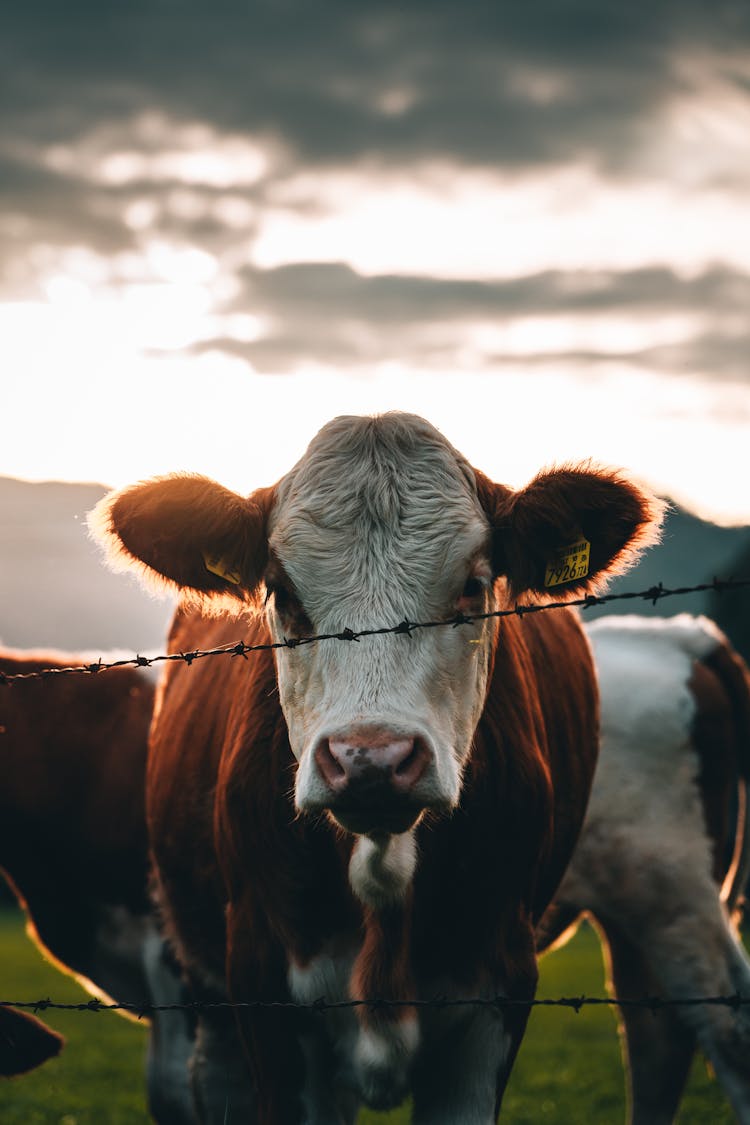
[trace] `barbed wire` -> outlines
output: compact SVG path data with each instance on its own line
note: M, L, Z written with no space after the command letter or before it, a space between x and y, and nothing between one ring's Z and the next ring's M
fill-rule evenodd
M622 600L646 600L654 604L665 598L709 591L718 593L750 587L750 578L736 579L721 579L714 577L711 581L690 586L667 588L660 582L645 590L596 595L588 594L578 599L537 604L517 604L512 608L468 615L459 612L451 618L428 621L414 622L404 619L396 625L362 629L342 628L341 631L286 638L281 641L249 644L242 641L206 650L199 650L151 656L136 655L107 662L100 659L96 662L60 667L53 667L18 673L7 673L0 670L0 685L10 686L15 681L47 678L60 675L81 674L94 674L120 667L150 667L156 663L181 661L189 665L200 659L224 655L246 658L251 653L281 649L291 649L326 641L357 642L366 637L390 634L408 636L419 630L446 627L454 628L484 620L516 616L522 619L525 615L572 607L586 609Z
M442 1008L471 1007L500 1009L517 1008L555 1007L573 1009L577 1014L583 1007L600 1006L657 1010L705 1005L727 1007L737 1011L750 1006L750 996L738 994L674 998L655 996L628 999L615 997L585 996L550 998L512 998L499 995L488 997L451 998L440 996L427 999L414 998L398 1000L378 998L331 1001L321 998L309 1002L256 1000L244 1001L192 1001L161 1004L108 1003L94 998L86 1002L56 1002L47 998L31 1001L0 1000L0 1005L39 1012L54 1010L84 1012L126 1012L140 1019L154 1013L179 1011L196 1014L203 1010L304 1010L321 1013L345 1009L366 1008L371 1011L406 1008Z

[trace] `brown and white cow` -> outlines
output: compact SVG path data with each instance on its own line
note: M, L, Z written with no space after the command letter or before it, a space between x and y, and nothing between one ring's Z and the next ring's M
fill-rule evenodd
M708 619L682 614L670 619L649 619L632 616L603 618L587 626L600 682L602 745L586 820L576 851L538 934L540 951L569 938L585 910L594 917L608 956L610 988L615 995L633 1000L656 995L673 1001L706 996L750 996L750 962L737 935L736 921L750 866L748 787L750 780L750 674L721 631ZM700 1004L673 1008L625 1008L620 1011L622 1042L629 1078L629 1118L634 1125L668 1125L676 1113L696 1046L704 1051L742 1124L750 1125L750 1010Z
M179 980L165 959L148 892L148 853L144 803L145 764L155 688L153 673L125 666L94 674L57 674L2 683L2 677L76 666L88 662L81 654L0 649L0 874L4 873L27 914L29 933L59 968L76 976L91 993L125 1003L171 1002L179 998ZM150 1103L157 1120L175 1120L176 1107L187 1102L186 1081L173 1060L185 1055L177 1040L188 1032L179 1018L163 1012L153 1023L149 1054ZM60 1051L62 1039L39 1022L7 1008L0 1011L0 1074L19 1074ZM8 979L4 992L14 992Z
M495 997L529 1000L537 983L534 928L569 863L585 812L598 746L597 691L588 646L575 616L564 609L523 618L479 619L468 625L283 648L242 658L220 657L170 665L153 725L148 765L147 816L164 916L197 998L268 1001ZM117 491L99 505L91 524L116 557L183 595L169 638L174 653L316 633L476 614L512 604L517 597L570 597L596 588L654 537L660 506L618 473L573 467L545 472L517 493L480 475L429 423L412 415L336 418L318 434L299 463L275 486L242 497L203 477L179 474ZM237 1024L222 1009L202 1011L191 1069L199 1113L205 1121L310 1122L352 1122L360 1103L388 1108L412 1092L417 1123L493 1122L527 1019L526 1007L415 1008L407 1005L327 1012L265 1007L240 1009ZM544 586L565 573L560 552L586 539L591 557L568 584Z

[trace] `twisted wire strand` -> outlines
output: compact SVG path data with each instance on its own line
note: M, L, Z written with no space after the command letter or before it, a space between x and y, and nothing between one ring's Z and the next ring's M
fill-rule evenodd
M589 595L570 601L558 601L539 604L518 604L512 608L471 615L459 613L450 618L430 621L413 622L405 619L395 625L356 630L348 627L336 632L286 638L281 641L247 644L242 640L212 649L157 655L149 657L141 655L106 662L102 660L85 664L43 669L20 673L0 673L0 685L11 686L14 681L47 678L59 675L82 674L94 674L118 667L149 667L157 663L182 661L188 665L199 659L218 656L246 657L251 653L304 646L327 641L356 642L371 636L390 634L408 636L417 630L450 627L455 628L483 620L516 616L522 619L525 615L573 607L585 609L623 600L645 600L653 605L665 598L709 591L718 593L750 587L750 579L714 579L710 582L667 589L661 582L645 590L599 595Z

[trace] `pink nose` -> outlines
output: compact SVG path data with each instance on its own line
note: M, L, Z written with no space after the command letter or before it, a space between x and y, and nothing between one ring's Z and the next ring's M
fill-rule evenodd
M420 738L398 736L381 726L357 730L321 740L315 751L315 760L323 779L335 794L383 784L395 792L406 793L415 785L426 769L429 759L429 751Z

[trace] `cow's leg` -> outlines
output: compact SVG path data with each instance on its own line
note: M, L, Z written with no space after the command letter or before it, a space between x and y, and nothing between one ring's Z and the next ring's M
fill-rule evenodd
M492 1125L496 1121L504 1091L528 1021L530 1009L524 1002L503 1008L470 1004L442 1009L423 1009L422 1045L413 1073L414 1125ZM502 982L503 974L498 970L492 985L469 990L468 996L506 996L516 1001L530 1001L535 993L538 975L533 950L533 938L529 937L528 946L524 952L520 951L512 986Z
M147 1083L149 1112L157 1125L194 1125L198 1120L190 1087L189 1072L189 1061L193 1051L195 1030L192 1019L185 1010L153 1012L147 1057ZM186 996L180 970L155 928L143 944L144 968L149 987L151 1003L158 1006L184 1003Z
M648 945L653 972L662 983L665 994L674 998L694 996L730 996L739 991L750 997L750 964L729 923L723 908L715 894L712 911L705 909L702 915L690 913L652 935L647 930L643 936ZM680 1018L693 1032L699 1045L710 1061L718 1079L742 1125L750 1125L750 1013L747 1007L735 1010L725 1005L696 1005L679 1008Z
M618 1009L622 1053L628 1078L629 1121L634 1125L669 1125L674 1119L687 1079L695 1047L695 1037L681 1019L676 1009L624 1008ZM610 992L618 997L640 999L648 995L659 995L664 991L649 969L647 955L612 923L599 921L605 937Z
M257 1094L254 1117L246 1119L260 1125L302 1125L308 1123L303 1104L305 1069L304 1033L309 1030L312 1016L274 1005L290 1000L286 959L263 925L263 918L254 913L251 903L231 903L226 910L227 938L226 975L228 994L236 1004L254 1000L259 1006L237 1008L233 1048L240 1051L246 1060L245 1071L251 1075ZM310 1125L318 1125L318 1117L310 1117Z
M750 1008L745 1006L735 1010L731 1008L722 1008L720 1018L714 1010L714 1020L710 1032L701 1036L701 1045L710 1059L718 1078L728 1097L742 1125L750 1124ZM727 922L724 933L726 957L731 983L731 994L739 994L746 1000L750 999L750 959Z
M493 1125L499 1108L498 1087L504 1088L518 1045L508 1027L501 1012L491 1009L467 1008L444 1010L430 1016L423 1043L424 1052L417 1061L413 1075L414 1125Z
M232 1011L227 1009L201 1011L197 1022L194 1048L189 1067L198 1121L203 1125L224 1125L228 1122L235 1122L239 1125L254 1125L257 1121L257 1106L251 1078Z
M689 910L671 910L629 919L628 936L631 946L638 948L654 984L633 981L629 994L642 997L647 989L673 1000L702 996L750 995L750 963L732 929L715 888L699 896L700 887L696 880ZM750 1125L750 1012L746 1007L735 1011L730 1006L701 1004L674 1008L674 1022L666 1032L676 1037L678 1024L687 1029L711 1062L719 1082L743 1125Z

